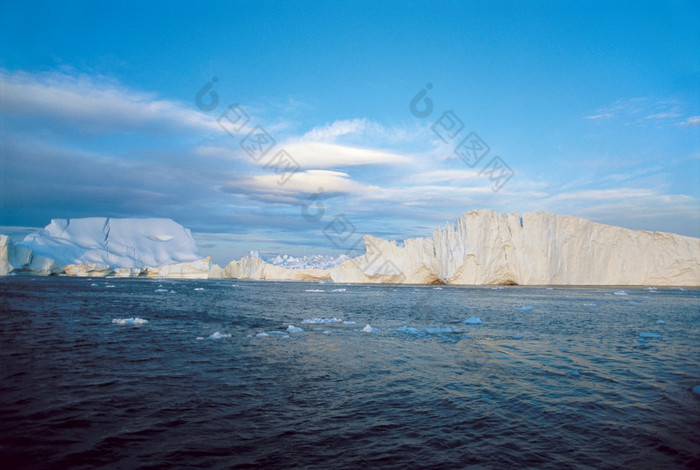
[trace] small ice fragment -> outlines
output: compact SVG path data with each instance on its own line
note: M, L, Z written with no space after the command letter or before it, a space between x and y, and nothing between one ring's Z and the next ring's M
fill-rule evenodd
M204 337L199 336L195 338L197 339L195 340L204 340Z
M155 290L156 293L167 293L168 291L169 290L162 288L160 288Z
M420 332L420 330L416 328L412 327L408 327L407 325L403 325L403 326L397 329L397 331L398 331L411 334L419 334Z
M305 292L325 292L325 290L321 289L306 289Z
M199 287L198 288L194 288L194 291L203 291L206 289Z
M643 332L639 334L640 338L661 338L661 335L656 333L648 332Z
M630 301L628 303L631 305L637 306L642 304L641 303L636 301Z
M306 319L302 320L302 323L309 324L320 324L337 323L341 323L342 321L341 319L335 318L308 318L310 319Z
M368 323L363 329L362 331L365 333L373 333L375 331Z
M595 303L587 303L583 305L589 307L594 307L598 305Z
M149 322L147 320L136 317L137 318L133 318L113 319L111 323L116 324L122 326L140 326L145 324Z
M353 325L358 324L354 321L343 321L343 324L346 325Z
M660 319L659 319L655 322L658 324L664 324L665 322L664 320Z
M433 328L427 328L426 327L425 332L429 334L436 334L453 333L457 333L461 332L459 330L455 330L449 327L435 327Z
M226 338L230 338L231 336L231 334L223 334L217 331L207 338L215 340Z
M347 290L344 288L339 288L335 289L332 289L332 292L344 292Z
M534 306L524 306L517 309L520 311L530 311L534 310Z
M98 284L97 283L93 283L92 282L91 287L98 287Z
M259 337L267 337L270 335L264 332L262 332L257 334L254 336Z
M624 296L629 295L623 290L619 290L615 292L614 295Z
M303 329L290 324L287 329L286 331L289 333L301 333L304 331Z
M327 330L322 333L326 335L332 334L331 333L331 331Z
M481 324L484 322L478 317L473 317L473 316L463 322L466 324L468 324L475 325Z
M104 286L106 287L104 288L114 288L115 286L116 285L108 284Z
M432 289L437 290L442 290L442 288L440 287L435 287Z
M511 335L510 338L516 340L522 339L524 337L521 335Z

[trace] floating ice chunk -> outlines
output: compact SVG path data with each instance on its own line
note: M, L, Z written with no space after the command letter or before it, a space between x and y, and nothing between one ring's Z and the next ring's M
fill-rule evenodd
M91 287L98 287L98 284L96 283L91 283Z
M326 335L332 334L331 333L331 331L327 330L322 333Z
M231 337L231 334L223 334L217 331L216 332L209 336L208 338L211 339L216 340L220 339L229 338Z
M461 333L461 330L457 330L449 327L433 327L431 328L427 328L426 327L425 332L429 334L435 334L454 333Z
M510 338L516 340L522 339L524 337L521 335L511 335Z
M583 305L589 307L594 307L598 305L595 303L587 303Z
M648 287L644 290L651 291L655 291L658 289L655 287Z
M255 335L257 337L268 337L269 335L268 333L262 332Z
M700 385L695 385L692 390L694 394L700 395Z
M437 290L442 290L442 287L435 287L432 289Z
M473 316L463 322L466 324L468 324L475 325L481 324L484 322L478 317L473 317Z
M407 325L403 325L403 326L397 329L397 331L398 331L411 334L420 334L421 332L422 331L418 329L413 327L408 327Z
M534 306L524 306L517 309L520 311L530 311L534 310Z
M336 318L308 318L310 319L306 319L302 320L302 323L309 324L324 324L336 323L340 323L344 322L340 319Z
M365 333L372 333L376 331L374 328L373 328L368 324L361 330Z
M155 290L156 293L167 293L168 291L169 290L162 288L160 288Z
M623 296L627 296L628 294L623 290L619 290L614 292L614 295Z
M112 324L116 324L122 326L140 326L145 324L149 322L148 321L144 319L138 318L134 318L113 319Z
M664 324L665 322L664 320L660 319L659 319L655 322L658 324Z
M290 324L287 329L286 331L289 333L301 333L304 331L303 329Z
M342 322L344 323L342 324L347 325L353 325L358 324L354 321L346 321L348 320Z
M106 287L104 288L114 288L115 286L116 285L108 284L104 286Z
M199 287L198 288L194 288L194 291L203 291L206 289Z
M337 289L332 289L332 292L344 292L347 290L344 288L335 288Z
M195 340L204 340L204 337L199 336L195 338L197 339Z
M325 290L321 289L306 289L305 292L312 292L316 293L321 292L325 292Z
M641 303L636 301L629 301L628 303L631 305L636 306L641 305Z
M648 338L661 338L661 335L657 333L649 332L643 332L639 334L639 337L643 339Z

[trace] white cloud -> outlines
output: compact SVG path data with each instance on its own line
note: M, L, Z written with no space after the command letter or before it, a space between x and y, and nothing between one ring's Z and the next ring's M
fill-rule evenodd
M694 116L690 117L684 121L677 124L683 127L693 127L700 126L700 116Z
M175 101L159 99L153 94L141 93L130 90L104 77L92 77L85 75L74 76L58 72L45 73L9 72L0 70L0 88L2 92L3 112L10 115L27 116L60 125L101 132L130 132L148 130L212 130L221 131L215 120L198 111L190 109Z

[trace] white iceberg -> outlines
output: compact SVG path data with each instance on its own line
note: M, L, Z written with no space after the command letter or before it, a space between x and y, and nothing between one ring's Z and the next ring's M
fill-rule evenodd
M372 333L376 331L374 328L373 328L368 324L361 330L365 333Z
M475 317L473 316L464 321L465 324L469 324L474 325L482 324L483 322L479 317Z
M303 329L290 324L287 329L286 331L289 333L301 333L305 331Z

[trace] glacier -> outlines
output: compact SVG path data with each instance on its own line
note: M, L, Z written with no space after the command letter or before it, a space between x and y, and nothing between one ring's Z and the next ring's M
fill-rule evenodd
M72 276L91 276L100 277L109 276L134 277L139 276L185 278L207 278L211 262L200 255L190 231L172 220L163 218L117 218L92 217L72 219L54 219L43 229L27 235L20 243L16 244L6 236L0 234L0 274L23 273L42 275L65 274Z
M229 278L259 280L294 280L345 283L449 284L456 285L604 285L627 286L700 286L700 239L668 233L626 229L597 223L581 218L558 215L543 211L520 214L481 209L465 213L454 222L435 229L431 237L411 238L399 243L367 235L364 239L366 253L357 257L276 257L270 264L254 253L221 267L201 256L189 230L169 219L117 219L113 218L55 219L44 229L29 235L17 245L5 235L0 235L0 274L26 274L49 275L199 278Z

